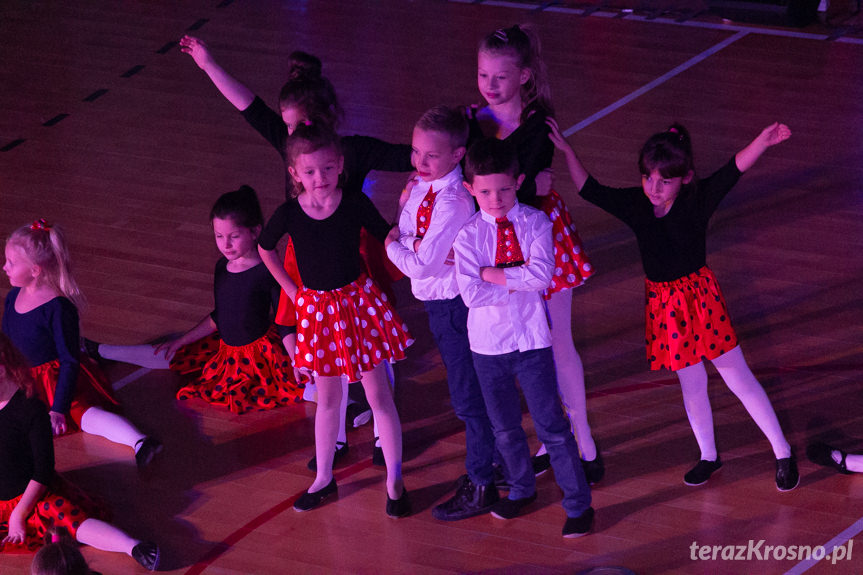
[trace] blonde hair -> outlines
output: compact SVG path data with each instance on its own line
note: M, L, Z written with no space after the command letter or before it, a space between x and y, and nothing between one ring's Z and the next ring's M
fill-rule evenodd
M72 274L70 256L64 234L60 228L48 224L43 218L30 224L20 227L11 234L7 241L7 245L18 247L32 263L38 266L41 270L40 278L45 281L48 285L73 302L80 311L86 304L86 300Z

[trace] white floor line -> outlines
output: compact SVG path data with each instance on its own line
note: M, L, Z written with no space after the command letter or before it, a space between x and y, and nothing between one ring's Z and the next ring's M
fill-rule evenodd
M746 31L741 31L699 54L668 72L629 94L564 131L563 135L567 137L595 122L663 83L702 61L748 34Z
M658 17L650 20L645 16L633 13L613 12L598 10L589 14L590 17L611 18L669 25L733 31L744 31L749 33L815 40L826 40L830 37L826 34L817 34L779 28L770 28L729 23L706 22L693 19L680 22L675 19ZM482 5L520 9L528 11L537 11L537 5L527 5L523 3L503 0L485 0ZM585 9L551 6L542 11L578 15L584 15ZM863 44L863 39L857 38L840 37L832 41L843 43ZM448 0L457 3L474 3L476 0Z
M134 382L152 371L150 368L141 367L137 370L113 383L112 386L114 390L118 390L124 387L129 384Z
M843 545L863 530L863 518L856 520L856 522L829 541L822 545L829 554L835 547ZM824 559L819 560L810 558L799 563L785 573L785 575L798 575L803 573L816 564Z

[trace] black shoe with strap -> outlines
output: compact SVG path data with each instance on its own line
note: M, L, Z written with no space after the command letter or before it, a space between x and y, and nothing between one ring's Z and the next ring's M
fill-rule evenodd
M840 473L848 475L855 473L848 469L846 464L846 460L848 453L840 449L831 446L822 442L818 442L807 446L807 458L811 461L819 465L833 468ZM833 457L833 451L838 453L841 460L837 462Z
M799 485L800 477L796 462L796 457L793 451L789 457L776 460L776 473L775 480L777 488L780 492L785 492L793 490Z
M133 547L131 554L134 559L145 568L150 571L154 571L159 568L160 558L160 549L155 543L149 542L140 542Z

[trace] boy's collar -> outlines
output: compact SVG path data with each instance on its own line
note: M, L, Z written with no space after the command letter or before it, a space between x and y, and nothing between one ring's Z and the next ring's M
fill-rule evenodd
M511 221L520 215L521 205L517 200L513 207L507 212L506 217L508 219ZM479 209L482 219L491 224L496 224L496 217L489 214L481 209Z
M423 186L426 192L430 184L434 190L438 191L443 188L454 183L460 186L463 179L462 170L460 164L457 164L452 170L442 177L435 180L429 181L419 178L417 186Z

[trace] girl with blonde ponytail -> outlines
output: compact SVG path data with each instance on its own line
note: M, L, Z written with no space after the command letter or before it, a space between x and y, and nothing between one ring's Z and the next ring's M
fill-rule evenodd
M124 417L105 409L118 407L109 383L92 360L80 352L79 308L84 306L84 298L72 273L68 247L63 232L42 219L14 231L6 242L4 270L12 287L5 300L2 328L29 362L36 382L36 393L48 406L52 430L55 436L79 429L134 448L139 467L147 465L161 449L161 443L145 435Z

